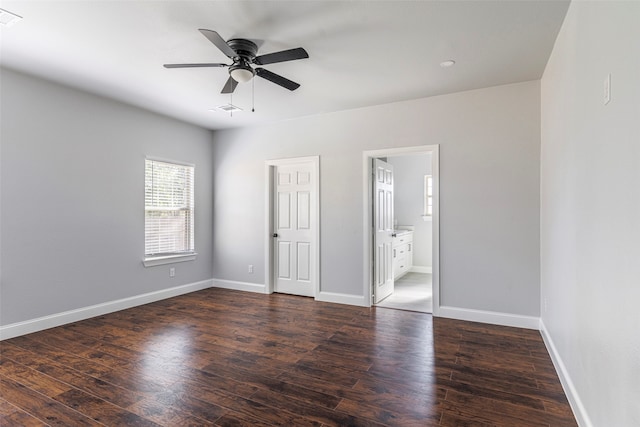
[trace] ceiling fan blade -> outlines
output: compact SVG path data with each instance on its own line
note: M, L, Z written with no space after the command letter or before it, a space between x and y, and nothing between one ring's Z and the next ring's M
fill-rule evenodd
M221 92L222 94L226 94L233 93L235 89L238 84L230 75L229 77L223 88Z
M257 75L263 78L283 87L292 91L300 87L300 84L294 82L279 75L262 68L256 68L255 70Z
M308 54L303 48L296 48L294 49L286 50L258 56L255 58L254 63L258 65L263 65L282 62L306 58L310 58Z
M186 68L207 67L228 67L229 65L221 63L193 63L191 64L164 64L163 66L166 68Z
M210 41L221 51L230 58L233 58L237 56L236 52L232 49L229 46L223 38L216 32L211 30L203 29L198 30Z

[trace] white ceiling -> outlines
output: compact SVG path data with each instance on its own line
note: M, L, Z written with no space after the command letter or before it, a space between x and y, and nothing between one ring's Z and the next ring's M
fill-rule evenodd
M0 60L2 65L112 98L211 129L242 126L517 82L540 79L568 7L566 0L502 1L191 1L2 1L0 7L22 16L23 20L11 27L0 29ZM225 68L164 69L163 63L231 62L198 31L199 27L214 30L226 39L237 37L253 39L260 45L259 54L304 46L311 57L307 59L263 66L301 84L298 90L291 92L260 78L255 79L255 112L251 113L251 83L238 85L232 102L245 110L230 117L228 113L208 111L230 102L230 96L219 94L228 76ZM452 58L457 64L451 68L440 68L439 63Z

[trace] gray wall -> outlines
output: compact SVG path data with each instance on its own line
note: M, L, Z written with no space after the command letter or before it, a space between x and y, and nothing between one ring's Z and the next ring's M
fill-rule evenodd
M441 144L441 304L449 306L534 316L539 316L539 168L540 114L539 82L522 83L298 119L262 127L214 132L214 244L213 274L216 279L264 284L264 234L265 202L264 163L266 159L313 155L320 155L321 291L362 296L363 273L362 186L362 150L435 144ZM247 273L247 264L255 265L255 274Z
M542 80L541 231L541 273L542 321L572 383L573 391L585 410L582 426L640 426L640 273L640 25L640 2L572 2ZM603 80L611 73L611 103L603 106Z
M1 229L0 323L4 325L199 281L211 279L212 191L212 165L211 132L119 103L1 68ZM167 266L144 268L141 262L144 252L144 159L148 155L195 163L196 249L199 254L197 261L176 264L176 277L170 280Z
M394 215L398 226L414 226L413 245L413 266L432 267L432 221L424 221L422 217L424 206L424 175L431 174L431 154L422 154L418 155L388 157L387 162L394 166Z

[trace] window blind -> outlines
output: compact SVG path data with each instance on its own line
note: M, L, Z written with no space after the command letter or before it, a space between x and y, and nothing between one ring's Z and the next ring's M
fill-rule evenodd
M194 167L161 161L145 159L145 257L153 257L194 253Z

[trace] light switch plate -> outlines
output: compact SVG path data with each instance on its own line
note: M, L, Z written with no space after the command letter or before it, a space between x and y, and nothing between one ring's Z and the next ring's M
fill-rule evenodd
M604 84L604 97L603 101L604 105L606 105L610 102L611 98L611 74L608 74L605 79Z

